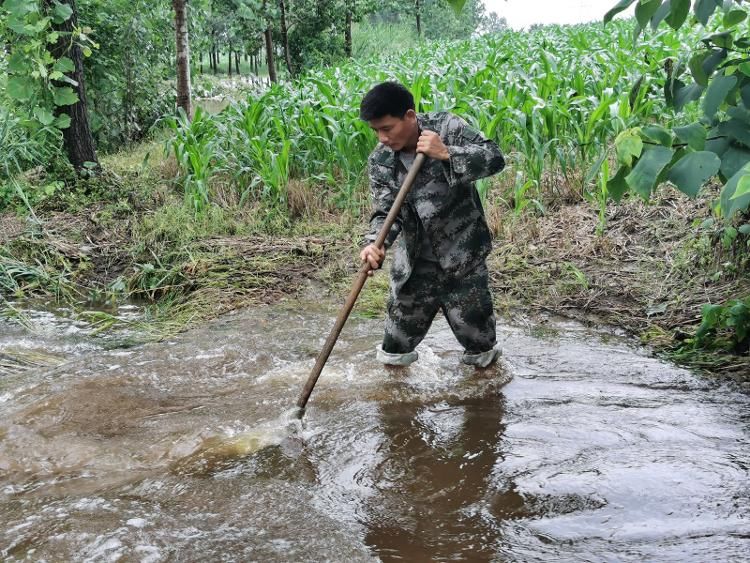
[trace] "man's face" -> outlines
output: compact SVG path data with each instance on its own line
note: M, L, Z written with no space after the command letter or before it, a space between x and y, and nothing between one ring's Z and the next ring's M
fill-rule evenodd
M368 122L371 128L377 133L379 141L390 148L394 151L399 151L405 149L412 149L416 147L416 142L418 138L418 129L415 111L410 109L406 113L403 118L387 115L377 119L373 119Z

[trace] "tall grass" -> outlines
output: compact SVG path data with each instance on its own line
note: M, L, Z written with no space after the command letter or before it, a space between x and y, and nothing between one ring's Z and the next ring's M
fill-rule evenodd
M198 115L192 124L178 119L173 123L180 151L204 151L205 175L200 175L193 160L177 157L186 175L193 174L189 190L204 190L203 180L218 172L231 178L235 187L243 196L283 212L287 183L292 178L315 178L330 203L351 211L358 208L364 196L366 158L377 141L365 123L358 119L359 100L368 89L382 80L398 80L411 89L419 111L450 111L460 115L500 144L522 176L515 183L523 189L526 200L541 201L544 190L553 189L550 171L572 183L578 182L581 197L590 189L598 189L595 183L586 184L580 171L586 170L602 155L609 141L624 129L653 119L665 123L674 117L659 96L647 97L644 92L660 88L661 64L680 42L698 39L666 31L647 39L643 55L633 56L631 22L617 22L605 27L598 24L542 28L532 33L510 32L460 42L422 44L402 54L355 60L341 67L313 71L293 82L273 86L263 94L234 104L216 116ZM194 201L211 199L208 191L201 191ZM189 133L200 126L201 136Z
M17 177L25 170L33 166L41 164L47 164L56 157L61 145L61 135L59 131L53 128L34 125L32 121L23 118L0 105L0 211L16 199L23 203L33 216L29 195L24 190Z

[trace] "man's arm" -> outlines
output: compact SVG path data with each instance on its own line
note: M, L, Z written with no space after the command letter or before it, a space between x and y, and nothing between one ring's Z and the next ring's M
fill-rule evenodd
M443 161L448 182L451 187L461 184L468 183L500 172L505 166L505 160L497 144L485 138L482 134L471 127L460 117L451 115L445 129L448 133L445 135L448 154L448 159Z
M372 269L370 275L381 266L385 256L385 249L389 248L400 234L402 225L401 214L398 215L385 240L384 249L378 249L374 243L395 200L395 195L391 187L380 179L376 165L370 162L369 167L370 187L373 209L370 219L370 229L364 240L367 245L361 252L360 257L363 263L368 262Z

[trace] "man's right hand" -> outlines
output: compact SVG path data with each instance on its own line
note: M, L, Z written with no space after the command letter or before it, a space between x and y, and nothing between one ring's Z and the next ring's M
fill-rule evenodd
M368 272L369 277L373 275L375 270L380 268L385 258L385 250L377 247L375 244L369 244L360 252L360 258L363 264L367 263L371 268Z

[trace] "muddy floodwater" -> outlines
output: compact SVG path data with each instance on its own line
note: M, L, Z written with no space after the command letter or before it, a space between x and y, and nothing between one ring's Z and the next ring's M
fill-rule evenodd
M746 561L750 552L750 398L736 387L711 381L654 358L627 338L560 321L497 326L505 357L501 367L480 371L459 365L460 350L443 319L438 319L419 349L420 360L407 369L386 370L374 360L373 349L381 337L381 322L351 318L322 375L302 423L284 415L293 405L336 314L335 307L290 305L251 309L228 316L166 342L128 348L101 347L95 337L72 339L61 326L54 335L26 337L16 325L0 323L0 348L47 350L54 360L10 367L0 377L0 560L9 561ZM200 454L210 444L230 443L239 436L255 440L243 451Z

